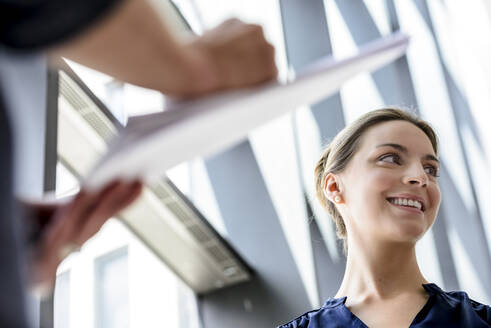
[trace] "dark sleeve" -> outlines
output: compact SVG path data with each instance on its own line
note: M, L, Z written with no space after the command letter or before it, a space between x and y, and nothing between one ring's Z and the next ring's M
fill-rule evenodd
M287 323L277 327L278 328L301 328L308 327L309 321L308 316L305 314Z
M471 304L474 310L478 315L481 319L489 325L491 325L491 307L487 305L477 302L471 299L470 300Z
M0 0L0 43L8 47L20 50L36 50L42 48L61 42L74 36L96 22L113 9L116 5L125 0Z

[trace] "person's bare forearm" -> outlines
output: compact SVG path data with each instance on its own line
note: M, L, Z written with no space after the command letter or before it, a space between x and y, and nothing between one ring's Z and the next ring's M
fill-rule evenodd
M274 57L274 47L266 41L261 26L246 24L234 19L225 22L191 41L185 43L174 38L151 6L144 0L124 0L121 6L83 34L52 50L56 54L63 56L127 82L141 86L158 90L169 95L181 97L198 96L223 89L249 86L274 78L277 73Z
M167 94L180 96L194 93L205 84L215 83L212 69L205 63L200 63L199 58L191 57L185 46L173 38L169 31L162 23L152 7L145 0L125 0L122 4L100 22L91 27L83 34L52 50L56 55L60 55L130 83L141 86L158 90Z

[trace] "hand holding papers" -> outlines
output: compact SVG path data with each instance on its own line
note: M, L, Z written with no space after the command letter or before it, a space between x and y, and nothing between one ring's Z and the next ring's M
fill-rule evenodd
M251 130L269 121L301 106L315 103L336 92L345 81L359 73L373 71L394 60L404 54L408 44L408 37L402 34L394 34L363 46L357 55L341 60L336 60L332 57L327 57L313 64L298 74L294 80L286 83L274 82L257 87L225 92L199 99L173 104L163 112L131 118L127 126L116 139L110 149L94 168L85 181L86 188L99 188L117 177L130 179L141 177L148 181L161 176L168 169L182 162L196 157L209 155L229 147L245 138Z

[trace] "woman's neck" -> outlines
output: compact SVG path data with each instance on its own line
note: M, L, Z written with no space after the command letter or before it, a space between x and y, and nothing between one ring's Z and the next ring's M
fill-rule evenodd
M420 271L416 258L414 244L404 244L398 243L371 245L369 247L358 245L353 242L348 245L348 254L346 268L342 284L335 297L340 297L347 296L350 301L356 303L375 300L382 300L389 299L402 293L420 292L422 288L421 285L427 283Z

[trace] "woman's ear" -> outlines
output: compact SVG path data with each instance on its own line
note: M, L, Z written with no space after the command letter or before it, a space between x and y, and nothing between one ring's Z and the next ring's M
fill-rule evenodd
M330 173L325 177L323 189L325 197L331 201L335 203L341 203L342 201L340 186L338 181L339 177L332 173Z

